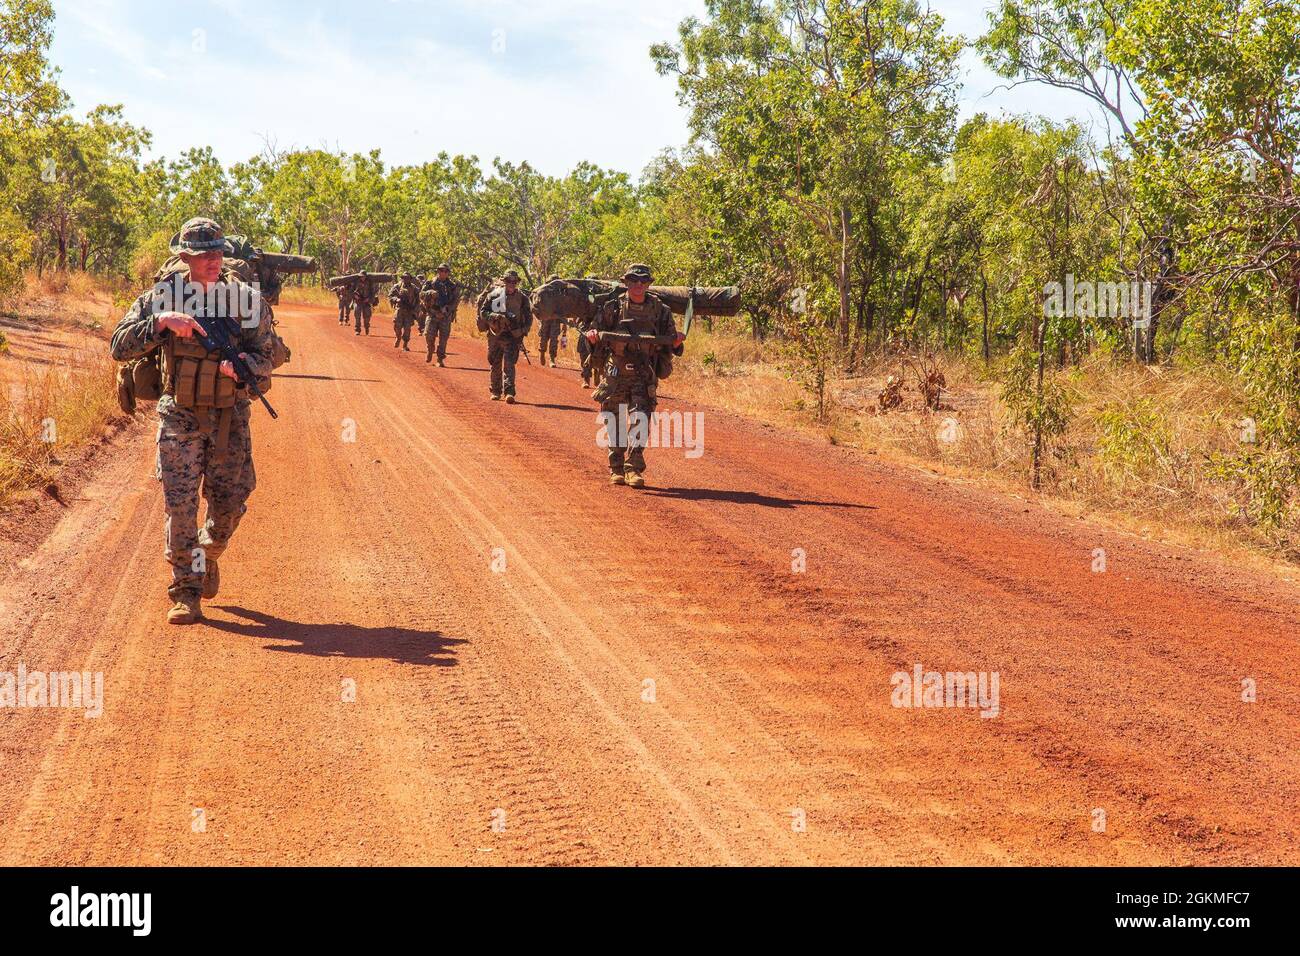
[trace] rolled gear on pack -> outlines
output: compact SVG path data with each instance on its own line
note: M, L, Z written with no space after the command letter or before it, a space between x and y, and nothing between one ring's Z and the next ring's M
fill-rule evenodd
M534 291L531 296L535 316L540 320L557 318L572 320L578 325L592 318L603 302L627 291L621 281L588 277L550 280ZM651 285L649 290L676 315L684 315L694 295L694 315L708 317L730 317L738 314L742 303L740 288L735 286L715 287Z
M396 281L400 277L395 273L381 273L360 272L331 277L326 282L331 289L341 285L354 285L363 279L373 286Z

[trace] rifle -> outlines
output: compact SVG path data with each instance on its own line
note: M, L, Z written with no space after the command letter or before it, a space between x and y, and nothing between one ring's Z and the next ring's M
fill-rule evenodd
M531 358L525 343L525 339L523 335L515 336L513 326L509 330L511 337L516 337L519 344L520 351L524 356L528 365L531 366ZM516 313L511 312L499 313L503 314L513 322L518 317Z
M205 317L200 324L206 331L201 336L196 330L193 334L197 341L207 350L217 352L232 363L236 376L237 384L247 389L249 393L260 400L272 419L277 419L278 415L256 383L256 377L252 370L240 355L240 351L233 340L228 320L222 317Z

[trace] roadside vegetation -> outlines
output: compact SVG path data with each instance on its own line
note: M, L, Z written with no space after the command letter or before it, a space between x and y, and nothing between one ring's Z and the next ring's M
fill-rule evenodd
M283 301L334 306L319 284L331 273L430 269L446 258L470 294L511 266L535 286L551 275L615 275L630 261L645 261L666 283L740 284L745 305L739 320L699 324L675 390L823 432L832 440L932 464L1151 523L1171 522L1294 560L1300 547L1300 162L1300 0L1000 0L980 36L955 36L936 12L907 0L716 0L646 52L690 116L690 141L666 147L637 177L582 162L564 176L546 176L524 163L431 151L420 165L387 165L381 154L273 147L227 166L202 144L178 156L144 160L151 137L121 106L105 105L75 117L45 57L55 25L50 0L10 0L0 5L0 141L0 294L10 299L27 271L56 284L87 273L115 286L137 286L165 257L168 237L185 218L203 213L266 248L318 257L320 276L291 280ZM970 49L1009 83L1040 84L1070 93L1100 121L1092 126L1040 116L959 116L960 57Z

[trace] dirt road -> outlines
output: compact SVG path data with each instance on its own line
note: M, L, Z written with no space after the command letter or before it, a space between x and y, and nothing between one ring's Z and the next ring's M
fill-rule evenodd
M1124 864L1300 862L1300 697L1300 588L1052 515L1038 506L865 461L864 457L706 410L704 455L652 449L646 491L607 486L591 401L572 370L520 367L520 405L488 402L483 343L458 338L442 371L378 333L358 340L324 309L280 309L296 357L273 387L278 423L255 410L258 485L202 626L167 627L160 486L151 479L152 436L140 428L77 494L51 536L21 565L0 573L0 669L103 671L104 711L97 719L69 709L0 708L0 862L108 864L1051 863ZM922 669L998 675L997 716L962 707L894 707L891 676Z

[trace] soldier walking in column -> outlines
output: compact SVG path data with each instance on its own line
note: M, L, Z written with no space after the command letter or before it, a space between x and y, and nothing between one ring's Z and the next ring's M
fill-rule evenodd
M222 265L227 247L220 225L208 218L188 220L172 240L172 251L184 261L189 281L209 293L219 282L232 292L219 298L226 302L252 302L251 315L228 316L206 306L199 317L166 308L152 289L139 297L118 324L110 340L113 359L124 362L160 352L161 394L157 406L158 420L156 474L163 485L165 554L172 571L168 594L175 603L166 616L170 624L190 624L201 618L201 597L215 598L220 584L218 562L246 510L246 502L256 484L252 454L249 397L231 361L199 342L224 322L237 343L240 357L257 380L268 380L273 368L274 338L270 305L258 295L242 295L240 279ZM206 520L200 529L197 516L200 491L207 502Z
M359 277L354 283L353 298L354 327L356 335L361 335L363 326L367 336L369 335L372 308L375 303L375 293L366 270L361 270Z
M412 274L404 272L389 290L388 299L394 311L393 327L395 334L394 349L399 346L408 351L412 325L416 325L419 308L419 289Z
M548 353L550 366L554 367L561 333L565 323L561 318L547 317L541 319L538 324L539 332L539 345L538 352L540 365L544 366L548 365ZM547 281L551 282L559 280L559 275L551 275Z
M499 400L504 394L507 405L516 401L515 375L517 362L525 337L531 329L532 321L531 305L528 296L518 289L519 273L511 268L503 277L503 286L490 288L482 300L477 323L479 330L488 333L488 358L490 366L490 391L492 400Z
M347 283L338 285L333 290L338 299L338 320L340 325L346 325L351 317L353 305L353 293L351 288Z
M450 278L450 265L445 262L438 265L436 279L426 283L421 292L421 303L425 316L423 332L427 348L426 362L431 362L436 352L438 367L444 367L447 343L460 299L461 286Z
M627 290L603 303L585 336L604 365L604 380L593 394L607 418L609 482L639 488L644 486L645 461L643 440L637 434L648 435L650 419L657 405L657 381L671 373L671 355L682 355L684 336L677 331L670 307L648 291L654 279L649 266L633 263L622 278ZM634 416L644 417L645 429L630 428Z

